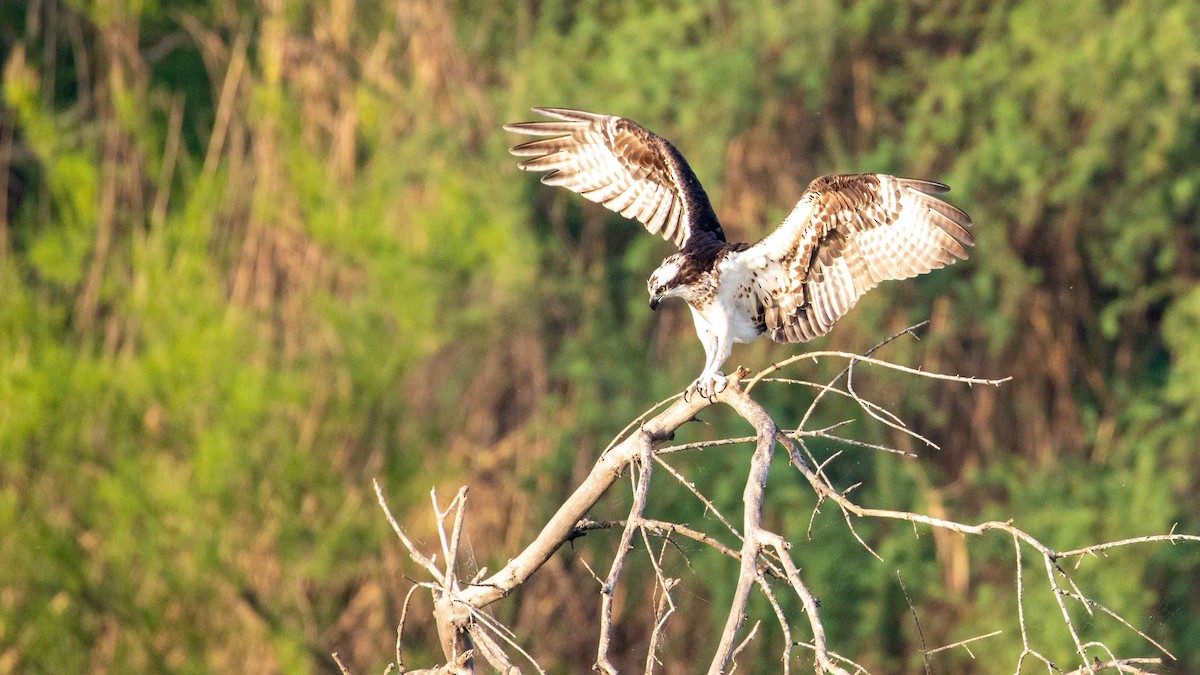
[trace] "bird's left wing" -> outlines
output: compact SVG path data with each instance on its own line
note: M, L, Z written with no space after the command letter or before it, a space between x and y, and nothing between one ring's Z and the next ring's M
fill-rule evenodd
M777 342L802 342L824 334L853 306L861 295L884 280L909 278L966 258L968 246L974 245L970 218L961 210L933 196L950 190L940 183L877 174L825 176L814 180L794 210L776 230L740 254L755 280L752 288L756 302L757 320Z
M724 242L724 235L707 196L695 175L680 153L668 142L630 119L575 110L552 108L535 108L532 110L555 120L509 124L503 127L509 132L544 137L511 148L512 154L528 158L518 165L525 171L548 171L540 180L545 184L565 187L626 217L637 219L652 233L674 242L681 249L697 238L712 238Z

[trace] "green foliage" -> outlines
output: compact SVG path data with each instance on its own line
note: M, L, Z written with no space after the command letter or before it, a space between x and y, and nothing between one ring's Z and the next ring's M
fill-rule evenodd
M1187 2L1080 3L692 2L181 2L111 1L0 3L0 146L11 135L0 272L0 672L326 671L334 648L364 673L388 663L407 570L368 489L377 475L408 523L427 521L427 487L470 483L478 565L503 564L617 430L695 377L702 353L682 308L646 311L643 278L669 248L629 223L515 172L500 126L535 105L562 105L630 115L672 139L693 163L733 234L755 238L786 212L805 182L821 172L887 171L944 180L975 220L978 245L968 264L872 292L821 346L863 350L903 326L933 317L921 342L898 340L887 357L945 371L1016 377L998 392L943 386L860 367L855 385L942 446L922 449L833 396L820 405L811 427L855 419L848 436L922 452L917 461L829 444L812 446L819 458L845 450L827 471L868 505L944 511L962 520L1009 519L1059 548L1170 530L1200 531L1194 440L1200 430L1199 272L1200 156L1200 6ZM770 483L769 524L792 539L838 650L877 670L919 670L919 638L896 574L899 569L928 638L944 644L1001 628L1004 634L938 656L937 671L1010 669L1022 645L1016 628L1010 540L974 540L953 564L954 543L905 527L863 524L858 532L885 560L871 558L828 505L809 523L814 499L780 463ZM1199 554L1185 545L1135 548L1081 564L1076 581L1175 650L1180 671L1200 669ZM606 566L613 540L598 532L566 551L541 613L506 607L531 650L561 673L589 662L591 647L562 626L595 618L573 598L595 595L580 561ZM673 561L685 578L687 624L662 654L684 672L721 624L734 563L685 544ZM747 453L736 446L679 463L724 513L738 513ZM1048 655L1069 664L1072 648L1036 560L1025 559L1025 613ZM720 531L702 504L661 475L650 515ZM756 394L782 420L797 421L812 400L809 390L766 384ZM1152 650L1114 621L1078 617L1098 639L1138 655ZM729 412L714 409L678 440L741 434ZM776 672L781 637L768 629L746 654L757 672ZM740 348L730 365L762 366L795 350L762 343ZM826 381L841 363L800 365L795 376ZM630 607L622 619L635 627L650 619ZM616 518L627 495L603 504ZM413 642L432 633L414 619ZM751 618L775 621L765 604Z

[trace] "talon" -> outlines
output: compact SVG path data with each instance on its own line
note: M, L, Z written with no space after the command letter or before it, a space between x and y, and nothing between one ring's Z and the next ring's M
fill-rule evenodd
M692 385L689 389L702 397L711 403L715 403L717 395L728 386L727 378L723 373L716 372L702 374Z
M712 375L709 382L713 398L722 391L727 388L728 384L727 378L722 372L717 372Z

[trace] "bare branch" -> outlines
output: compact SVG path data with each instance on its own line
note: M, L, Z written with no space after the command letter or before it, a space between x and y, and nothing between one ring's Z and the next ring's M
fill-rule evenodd
M634 433L602 454L587 477L567 499L529 546L522 551L500 570L485 580L464 589L460 595L460 600L476 607L483 607L505 596L532 575L561 545L577 523L612 485L630 461L656 442L669 439L678 428L692 419L698 411L711 405L710 401L695 396L690 402L677 397L672 405L645 423ZM723 393L715 399L722 400Z
M678 534L709 546L725 555L740 560L740 553L726 546L719 541L704 533L684 525L665 521L642 518L639 523L641 527L665 538L669 538L670 534ZM624 520L602 521L593 521L585 518L577 526L573 532L571 538L576 538L589 531L618 528L624 528L628 521Z
M768 600L775 614L784 637L784 647L781 659L784 675L790 675L790 663L793 644L790 625L774 592L764 575L760 573L757 579L758 585Z
M600 633L595 669L607 675L616 675L617 671L608 658L609 645L611 640L613 603L615 590L628 552L631 548L632 537L645 510L653 464L651 460L652 450L650 444L645 444L642 449L640 460L637 466L640 470L633 501L609 574L601 590L601 610Z
M658 601L656 605L655 622L651 634L647 654L645 670L646 675L650 675L653 671L655 665L658 664L657 655L666 622L676 608L671 598L670 593L680 580L672 578L670 579L663 579L659 587L660 591Z
M1122 672L1135 673L1144 673L1148 674L1152 672L1139 667L1142 665L1157 665L1161 664L1161 659L1155 658L1130 658L1126 659L1116 659L1103 662L1098 662L1085 668L1079 668L1063 675L1083 675L1083 673L1115 669Z
M1200 536L1196 535L1177 534L1172 531L1172 533L1163 535L1154 535L1131 538L1089 546L1055 554L1056 559L1078 556L1093 555L1110 550L1110 549L1139 543L1162 542L1169 542L1174 543L1182 541L1200 542Z
M443 556L447 566L447 585L453 585L453 559L451 558L447 536L444 525L445 520L454 505L453 501L445 511L440 510L436 493L436 488L431 488L430 496L437 525L438 534Z
M743 396L735 396L730 404L755 427L758 440L743 495L744 519L743 531L744 535L739 574L726 623L708 672L712 675L725 672L732 658L736 637L744 620L750 592L757 576L757 562L765 488L778 430L773 421L757 404L753 407L744 404L751 399ZM725 391L739 391L735 381Z
M396 631L395 656L395 665L401 672L405 671L404 663L402 653L402 641L404 629L406 622L411 599L416 591L420 586L414 584L409 590L405 597L403 604L400 619Z
M1019 547L1022 542L1039 552L1043 558L1051 588L1086 672L1090 667L1084 648L1062 598L1065 591L1059 586L1054 574L1056 567L1054 561L1064 556L1051 549L1032 536L1008 522L992 521L971 525L909 512L861 507L833 488L806 463L795 443L785 435L780 435L780 440L787 448L793 464L804 476L821 497L834 501L842 508L849 524L850 514L859 517L903 520L972 535L979 535L994 529L1010 532L1017 544L1018 554L1018 576L1021 571ZM1025 649L1020 658L1022 662L1027 655L1038 658L1052 668L1051 662L1030 647L1025 627L1021 585L1018 577L1018 599L1023 641ZM1136 538L1112 543L1124 545L1151 540L1189 540L1193 535L1168 534L1152 538ZM1112 547L1103 544L1070 552L1074 555ZM1059 572L1075 588L1074 583L1060 568Z
M1065 605L1062 600L1062 593L1053 574L1054 570L1052 560L1048 557L1043 558L1048 578L1053 591L1053 595L1062 613L1065 622L1082 662L1087 665L1088 659L1086 653L1081 643L1073 622ZM1085 665L1085 668L1089 673L1094 672Z
M455 501L458 505L452 530L450 548L447 558L447 583L451 586L457 586L457 563L462 531L463 522L465 515L467 492L467 486L462 486L456 496Z
M978 384L996 386L1012 380L1011 376L999 379L985 379L966 376L946 374L912 368L865 356L851 353L833 350L824 350L799 354L772 365L755 376L744 389L747 393L762 379L768 375L796 362L803 360L816 360L822 357L831 357L847 359L853 363L858 362L867 363L902 372L927 378L957 382L973 385Z
M1031 642L1025 609L1023 555L1032 550L1041 558L1049 585L1080 660L1078 673L1112 669L1135 673L1158 659L1118 658L1102 641L1084 642L1064 598L1075 600L1090 614L1094 609L1112 617L1172 658L1169 651L1115 612L1087 596L1060 564L1062 559L1106 556L1114 548L1150 542L1200 542L1200 536L1171 533L1131 538L1058 552L1007 520L970 524L914 512L860 506L849 495L859 484L839 489L825 469L842 453L841 449L819 462L806 446L806 437L824 438L854 446L914 456L905 452L830 434L846 421L824 429L804 430L818 400L830 392L855 400L867 414L928 444L896 415L859 395L852 380L856 364L866 363L924 377L965 383L997 385L1006 381L933 373L889 363L869 356L881 346L914 329L899 332L863 356L833 351L804 353L763 370L742 389L743 369L730 379L729 387L710 399L672 397L651 408L621 432L595 462L587 476L528 545L497 572L485 578L485 569L462 588L456 572L466 506L466 487L443 510L431 491L444 570L413 544L391 514L377 480L374 484L379 503L411 558L428 573L433 582L417 582L406 597L397 629L396 668L403 670L400 644L412 594L418 586L433 591L434 615L448 663L427 673L474 673L473 654L505 673L519 673L509 656L518 653L541 671L510 629L482 609L517 589L564 543L599 529L622 530L607 576L602 580L583 562L602 587L600 630L595 669L615 674L608 656L614 628L614 598L635 533L640 533L655 576L654 614L644 666L646 674L654 671L669 618L677 608L671 594L680 581L668 575L665 554L668 544L677 547L685 564L690 564L676 538L684 537L738 561L738 573L727 617L708 672L729 673L739 654L757 634L761 624L742 634L751 593L757 586L772 607L784 638L783 672L788 674L794 646L812 649L816 671L828 673L866 672L865 668L829 649L817 599L808 587L789 551L791 543L762 527L766 486L776 442L785 446L792 466L806 479L816 497L813 518L826 500L837 505L850 532L869 553L879 557L855 529L858 519L907 521L917 534L919 524L975 537L997 529L1013 538L1017 614L1022 646L1016 669L1019 674L1026 658L1040 660L1049 673L1062 672ZM663 458L667 454L752 442L756 443L743 492L742 527L734 525L697 486ZM774 380L811 386L819 391L794 432L786 433L748 393L757 383L786 365L823 356L848 359L840 374L825 385L799 380ZM703 504L741 544L738 551L706 533L683 524L646 518L652 471L656 462ZM755 429L752 437L728 438L655 448L713 404L726 404ZM632 485L632 500L626 519L597 521L586 515L628 469ZM793 642L791 625L770 579L784 580L801 603L813 636L812 643ZM926 671L931 671L929 656L961 646L973 659L970 644L1000 634L998 630L930 650L911 597L898 571L899 582L915 619ZM649 535L663 537L656 551ZM845 391L834 385L846 376Z
M772 534L762 535L776 551L784 567L789 582L799 598L805 610L813 635L812 648L815 654L817 671L841 674L846 673L833 660L827 647L824 629L818 614L819 602L804 583L796 566L787 552L788 544L781 536Z
M655 457L659 458L665 455L681 452L722 446L751 443L757 439L753 436L747 436L743 437L729 438L698 441L684 444L662 447L655 450Z
M829 655L834 661L846 664L855 668L856 674L864 674L869 672L865 667L844 656L830 651ZM800 641L795 643L796 646L800 646L815 651L816 649L815 644Z

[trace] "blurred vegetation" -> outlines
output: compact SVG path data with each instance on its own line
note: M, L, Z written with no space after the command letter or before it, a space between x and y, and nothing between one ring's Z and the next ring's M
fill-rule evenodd
M703 355L681 306L652 316L644 307L644 277L669 250L627 222L517 173L500 124L527 118L529 105L560 105L628 115L674 140L698 171L732 237L750 241L771 229L816 174L871 170L943 180L977 223L978 247L968 264L874 291L820 345L860 351L901 327L930 317L924 339L892 346L888 358L948 372L1015 378L997 391L861 372L859 387L941 445L922 449L866 420L850 433L922 452L918 462L851 449L831 469L864 503L950 514L964 520L1007 518L1061 548L1169 530L1200 532L1196 439L1200 430L1200 5L1186 0L1125 2L666 2L415 0L0 0L0 672L335 672L327 653L337 649L358 673L383 670L411 569L374 504L368 481L378 475L417 536L429 541L428 487L471 485L470 544L481 566L497 567L522 544L614 434L642 410L692 381ZM795 552L823 605L832 645L866 666L892 673L920 668L919 638L895 576L901 570L930 643L944 644L1001 628L1004 634L937 657L940 672L1011 670L1019 653L1010 541L982 543L882 526L862 532L886 562L869 557L832 513L815 520L812 545ZM1176 652L1178 672L1200 670L1200 551L1183 545L1134 548L1081 564L1079 582ZM615 539L598 533L561 552L522 594L497 608L553 673L590 667L598 596L582 561L603 564ZM686 672L719 631L735 568L683 545L692 567L675 560L688 590L662 656L669 672ZM747 455L732 449L690 458L684 469L723 505L736 512ZM787 471L775 472L770 525L803 542L812 499ZM1028 580L1026 615L1051 656L1066 664L1072 650L1051 597ZM619 643L638 662L652 614L628 588ZM710 524L691 498L662 484L654 516ZM781 637L769 629L744 656L758 673L776 672ZM1086 629L1129 654L1152 649L1099 614ZM793 419L811 400L808 391L760 389L779 419ZM763 343L739 348L730 363L761 367L795 349ZM409 628L417 659L434 656L433 627L415 620ZM715 410L703 435L742 433ZM831 401L818 424L863 415ZM814 379L836 368L825 362L802 373Z

